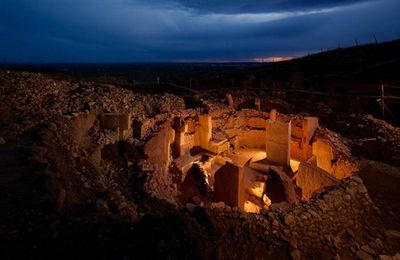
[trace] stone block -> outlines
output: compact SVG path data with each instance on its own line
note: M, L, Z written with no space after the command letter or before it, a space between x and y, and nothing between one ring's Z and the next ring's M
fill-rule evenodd
M261 207L249 200L245 200L244 203L243 210L244 212L253 213L257 213L257 215L260 211Z
M265 191L265 182L252 182L246 189L246 191L247 193L260 199L262 199L263 195Z
M123 130L127 130L131 128L131 117L129 113L102 113L100 116L100 125L102 129L110 129L114 130L118 129Z
M152 129L155 124L155 121L151 119L146 119L148 118L144 119L137 119L133 120L133 136L138 139L141 140L145 139L150 133Z
M218 139L212 139L212 120L211 116L206 116L202 115L204 116L199 116L199 124L197 128L197 130L194 135L194 145L199 146L204 149L214 153L218 154L227 150L230 148L230 144L226 138Z
M231 143L237 148L243 147L250 148L257 148L265 150L265 138L266 134L265 130L249 130L233 129L229 129L225 131L227 133ZM265 126L265 119L264 121L264 128Z
M315 132L318 127L318 117L306 117L303 119L292 120L291 135L291 157L303 161L307 161L313 155L312 151L312 147L310 141L314 135Z
M278 121L266 120L266 146L267 160L278 164L285 165L289 166L290 162L290 145L291 127L291 123L280 122Z
M308 137L307 138L307 141L311 140L311 139L314 135L315 132L319 126L319 121L318 117L305 117L304 120L303 126L304 136Z
M148 157L148 161L154 165L156 169L163 172L167 170L171 162L171 145L174 141L175 136L175 132L169 124L165 123L160 129L160 131L153 136L146 144L144 148L144 154Z
M329 173L333 173L333 162L335 158L332 146L326 141L322 139L317 139L312 145L312 152L313 154L316 158L318 167L321 168Z
M180 117L175 117L173 123L173 127L175 131L175 142L176 156L181 156L189 152L190 150L194 145L194 135L189 134L187 133L188 129L188 124Z
M219 154L223 152L228 150L230 147L230 143L226 140L225 140L221 142L216 142L210 141L209 146L208 144L207 150L212 152L216 154Z
M299 139L301 140L303 136L303 128L301 127L299 127L292 123L291 132L291 136L294 138Z
M312 151L312 146L310 145L300 145L302 144L301 139L293 138L292 136L291 140L290 145L291 143L291 153L290 157L301 161L306 161L313 156Z
M226 96L227 102L229 107L232 108L234 107L234 102L231 94L229 93L227 93Z
M250 117L246 120L245 124L250 127L252 128L261 129L265 129L265 119L257 117Z
M214 189L214 201L218 202L221 201L228 205L232 207L238 207L243 209L244 197L244 187L243 168L235 164L229 162L225 162L227 163L219 169L215 174Z
M181 173L183 177L184 176L185 176L188 171L190 170L193 165L194 162L200 160L201 158L201 156L200 155L194 156L189 155L191 154L186 154L174 160L174 164L179 173Z
M189 119L185 121L185 122L187 126L186 132L190 134L192 134L196 131L197 123L195 120Z
M72 122L71 126L69 130L79 144L81 140L87 136L87 132L93 127L96 121L97 117L96 113L94 112L90 112L88 113L81 113L77 116L72 119L71 122Z
M332 176L327 172L322 169L315 166L309 163L301 162L299 166L298 172L296 178L296 183L302 190L302 199L309 199L315 191L322 189L322 188L339 184L339 180Z

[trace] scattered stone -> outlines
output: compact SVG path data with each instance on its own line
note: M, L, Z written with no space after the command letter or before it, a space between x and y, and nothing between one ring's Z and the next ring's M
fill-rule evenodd
M196 208L196 205L191 203L187 203L186 206L186 207L190 213L193 213L195 208Z
M349 236L354 239L356 238L354 233L350 228L346 228L346 231Z
M225 207L225 203L223 202L212 202L211 204L211 208L216 209L224 209Z
M362 250L360 250L356 252L356 255L359 259L364 260L374 260L374 258L366 252Z
M396 238L396 239L400 238L400 231L394 230L386 230L385 233L386 237L391 238Z
M296 249L292 249L291 251L290 249L290 255L292 260L298 260L302 259L302 254L300 250Z
M193 204L200 205L202 201L200 197L198 196L194 196L192 199L192 201L195 203Z
M288 214L284 217L284 220L285 224L290 225L292 225L295 221L295 219L292 215Z
M372 255L376 255L376 252L368 245L364 245L360 247L362 248L361 249L368 253L368 254Z

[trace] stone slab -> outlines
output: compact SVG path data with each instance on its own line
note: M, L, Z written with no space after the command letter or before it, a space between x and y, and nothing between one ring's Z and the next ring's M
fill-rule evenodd
M215 174L214 189L214 201L218 202L223 201L227 205L234 207L238 207L243 209L244 197L244 192L243 181L244 183L243 174L243 169L244 168L229 162L225 162L227 163L219 169Z
M315 166L309 163L301 162L298 171L296 179L297 186L299 186L302 190L302 199L310 199L314 192L326 187L340 184L338 180L322 169Z
M281 122L277 121L267 120L266 123L266 146L267 160L276 163L283 165L290 165L290 146L291 126L291 122L285 123L287 122Z

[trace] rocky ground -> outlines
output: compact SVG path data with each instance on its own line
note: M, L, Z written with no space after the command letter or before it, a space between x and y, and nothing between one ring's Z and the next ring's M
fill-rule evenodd
M114 175L108 176L107 189L111 193L104 195L99 188L100 176L84 177L69 169L62 170L55 176L48 176L49 168L60 162L65 164L77 155L65 153L66 149L72 150L73 144L60 132L50 129L69 129L67 122L81 112L88 114L92 111L125 112L152 117L158 114L173 112L186 107L217 104L224 101L223 97L180 97L168 94L138 94L112 85L56 80L41 74L0 70L0 241L0 255L2 259L90 258L103 259L167 258L171 259L239 257L248 256L269 259L303 258L370 259L400 259L400 218L400 172L399 167L400 129L367 115L334 113L321 104L320 114L315 114L331 129L345 137L352 146L352 153L358 157L361 178L375 207L358 224L347 228L335 236L321 239L322 246L318 248L300 248L296 245L283 243L275 251L265 249L263 241L251 227L257 227L261 217L249 216L238 213L234 220L222 221L211 211L197 207L177 210L134 189L140 176L132 169L122 174L114 170ZM296 113L298 108L280 99L269 99L263 101L263 109L277 108L285 112ZM134 219L117 214L130 206L134 207ZM76 203L64 203L65 193L75 195ZM116 198L114 207L102 207L109 197ZM61 183L65 184L67 179L70 189L60 190L55 187ZM239 231L226 229L225 225L240 226ZM228 253L224 250L241 250L240 254ZM52 154L53 162L45 161L48 153ZM239 101L244 108L249 101L244 99ZM232 210L215 208L219 211ZM233 216L228 212L229 219ZM283 224L288 225L284 219Z

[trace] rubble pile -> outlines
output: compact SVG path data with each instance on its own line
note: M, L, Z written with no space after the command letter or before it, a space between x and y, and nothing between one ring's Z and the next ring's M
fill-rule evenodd
M122 140L117 132L111 129L102 129L99 119L103 113L119 113L141 115L151 115L176 111L185 107L183 99L169 94L161 95L137 95L129 91L111 85L97 84L89 82L81 82L77 83L65 81L55 80L37 73L24 73L5 71L0 71L2 80L0 100L1 108L1 123L0 136L7 141L12 141L33 130L39 135L33 140L31 150L32 160L47 169L45 188L58 198L57 207L59 211L74 205L88 202L98 208L100 212L107 214L116 213L120 216L136 219L137 215L136 206L132 201L128 191L132 176L133 163L137 158L135 153L129 155L133 158L124 162L123 168L117 163L101 159L102 149L108 150L107 145L115 144L118 150L118 142ZM136 142L132 137L130 143ZM129 128L132 123L129 119Z
M395 127L383 120L374 118L372 115L361 115L351 114L353 115L340 117L337 121L337 128L341 130L341 134L347 138L352 142L353 153L372 159L392 163L390 164L400 165L400 159L399 155L400 151L400 127Z
M81 112L95 111L116 112L128 112L137 114L154 115L178 110L185 107L183 99L176 96L167 94L163 95L139 95L127 90L111 85L88 82L80 82L78 83L59 80L55 80L38 73L16 72L0 70L0 76L3 82L0 86L0 116L2 120L0 127L1 137L7 140L13 140L22 134L35 128L38 124L51 122L60 117L70 118Z

